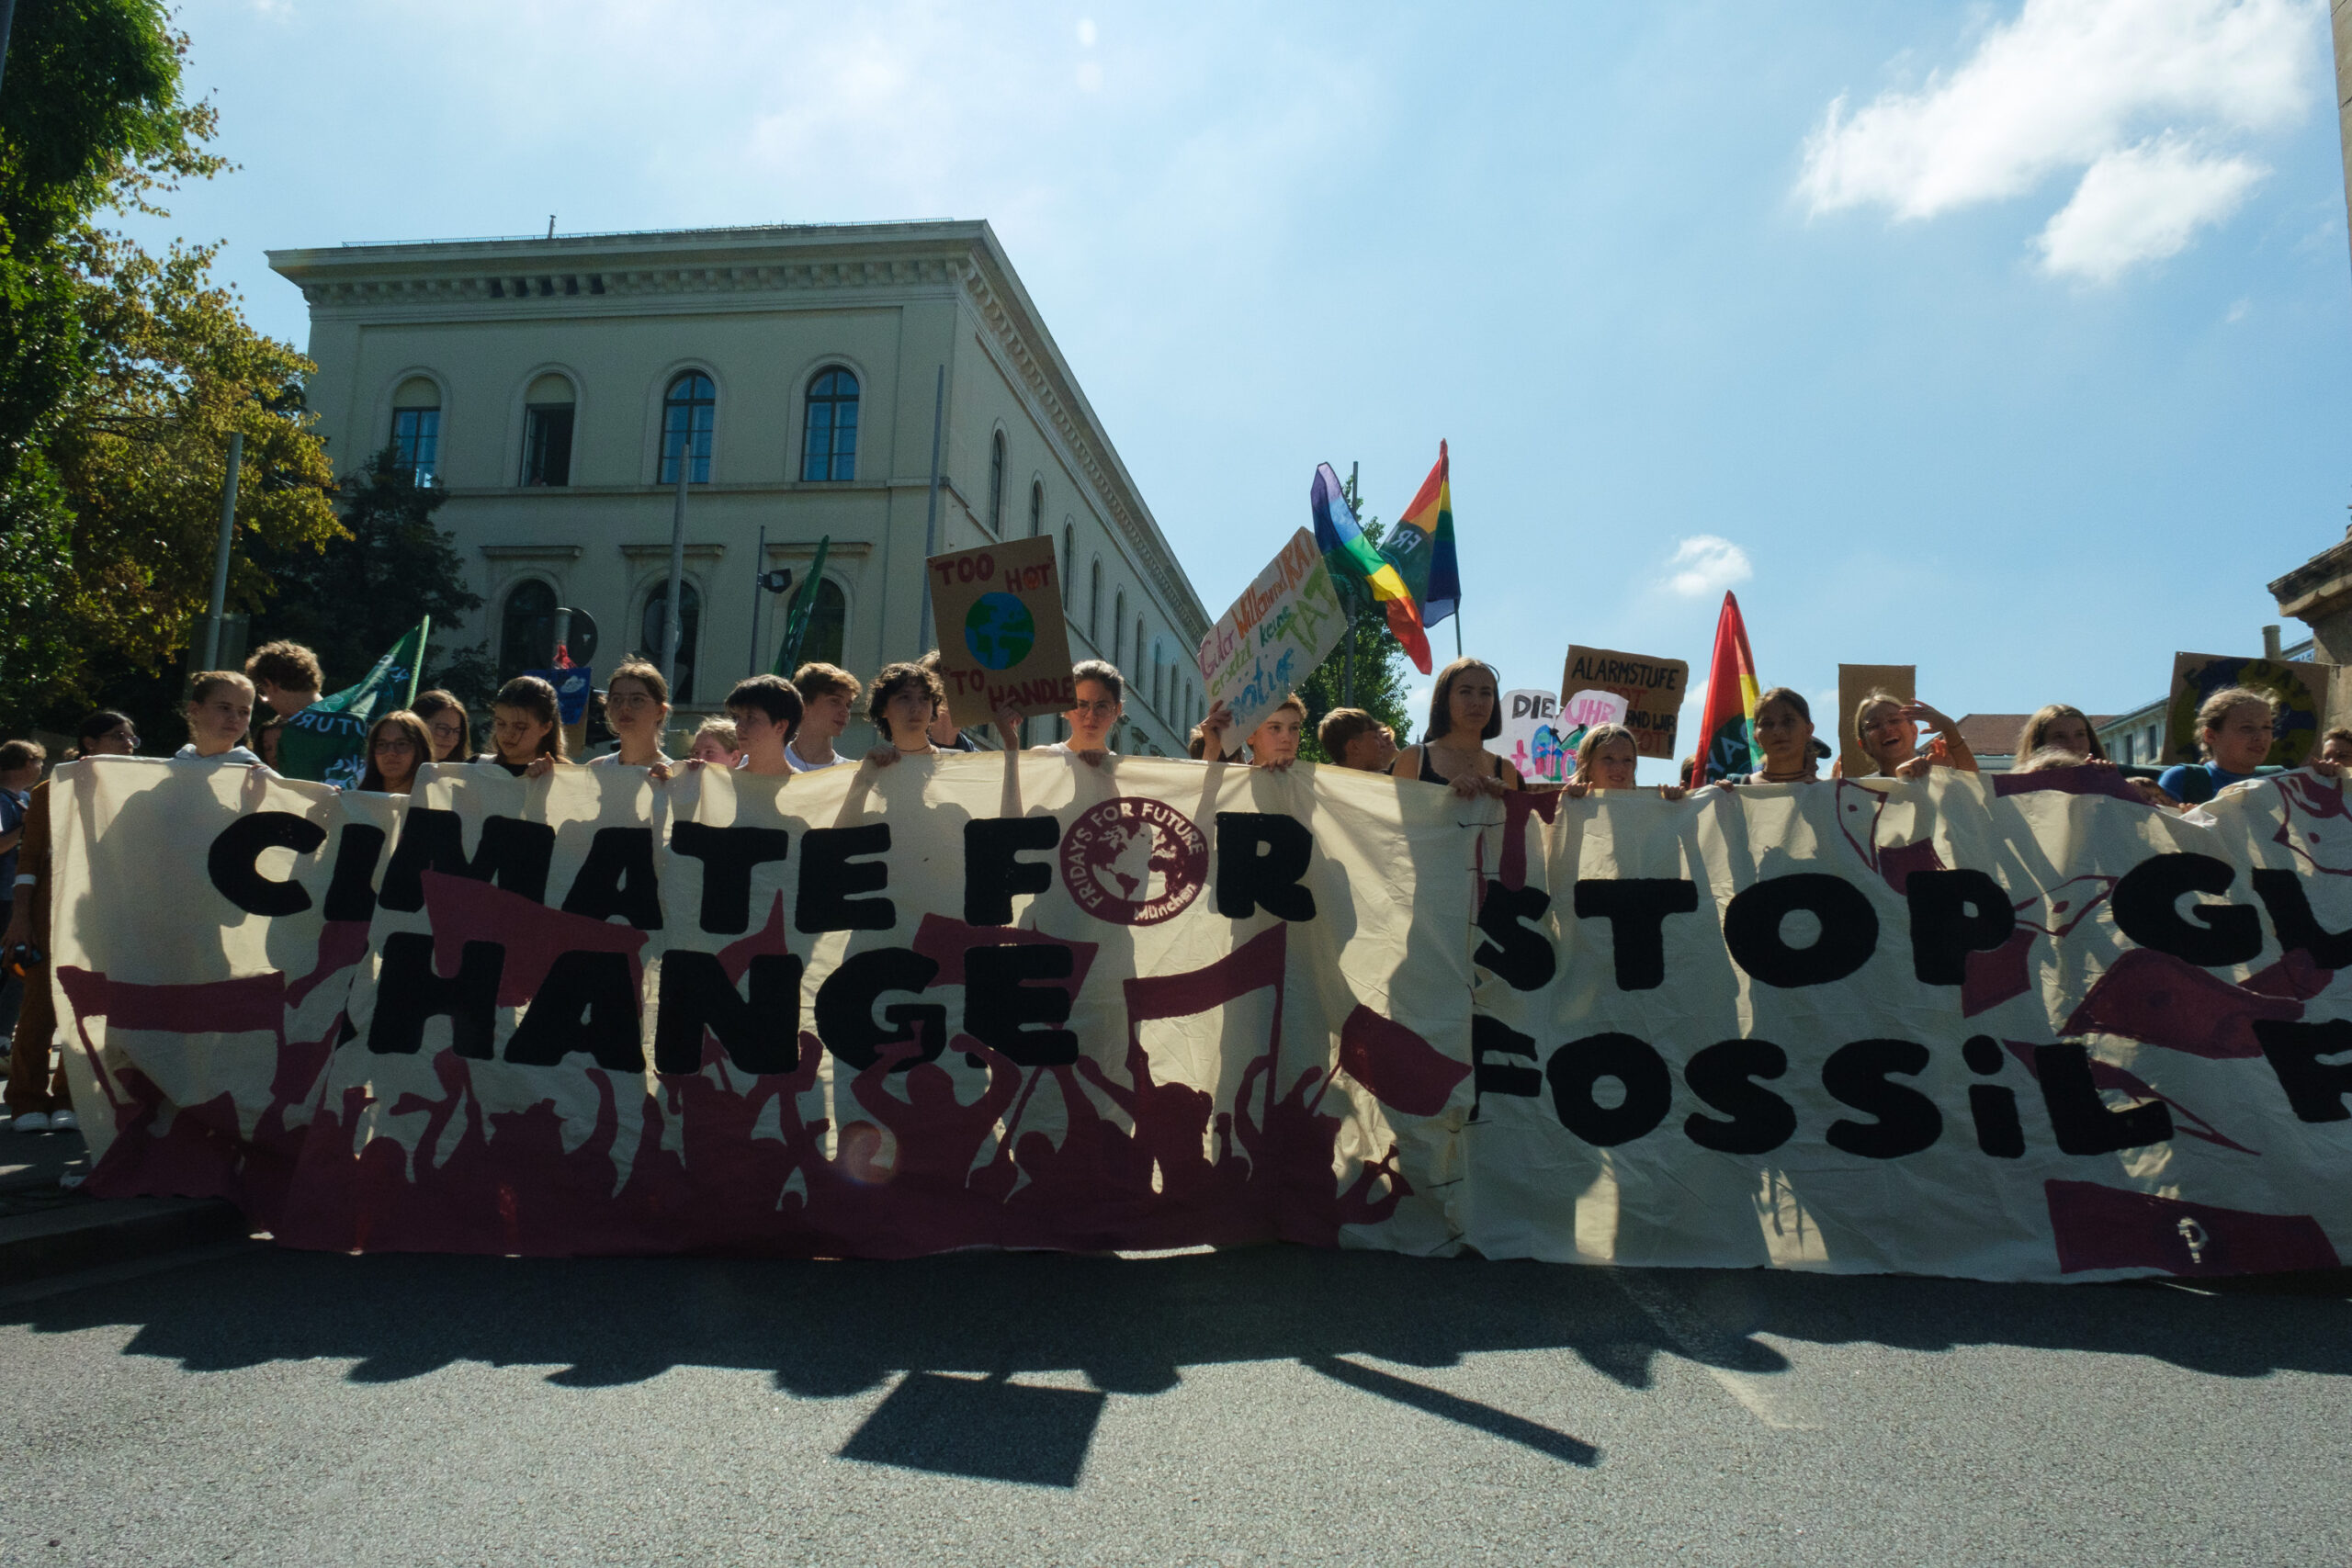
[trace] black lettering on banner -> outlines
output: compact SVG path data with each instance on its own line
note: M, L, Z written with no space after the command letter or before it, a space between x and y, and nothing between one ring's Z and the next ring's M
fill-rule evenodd
M1230 919L1247 919L1261 907L1287 922L1307 921L1317 917L1312 891L1299 884L1312 859L1312 837L1304 824L1284 814L1222 812L1216 815L1216 897L1217 913Z
M655 1070L666 1074L694 1073L702 1066L705 1030L714 1036L734 1066L755 1075L789 1073L797 1068L803 960L796 954L763 953L752 957L747 966L748 999L729 980L718 953L673 949L662 959L655 1041Z
M1474 1014L1471 1021L1473 1062L1474 1100L1471 1121L1478 1121L1484 1096L1488 1094L1529 1098L1539 1098L1544 1089L1544 1075L1534 1066L1518 1066L1487 1060L1489 1055L1516 1055L1533 1062L1539 1055L1533 1039L1514 1030L1487 1014Z
M672 826L671 847L675 852L702 863L702 891L698 924L703 931L714 934L738 934L749 928L752 868L757 864L786 859L790 835L782 829L750 827L719 827L680 820Z
M2352 1054L2352 1021L2338 1020L2306 1021L2256 1019L2251 1027L2296 1117L2306 1123L2352 1120L2352 1108L2346 1105L2346 1097L2352 1094L2352 1061L2323 1062L2320 1058Z
M938 1004L897 1004L883 1010L887 1029L876 1021L873 1008L882 994L892 991L921 992L938 973L936 962L908 948L884 947L855 953L842 960L819 988L813 1003L817 1032L827 1049L854 1069L868 1068L880 1060L879 1046L911 1042L920 1047L913 1056L898 1062L893 1071L937 1058L945 1044L945 1008Z
M1660 1123L1672 1105L1672 1079L1665 1060L1645 1043L1626 1033L1606 1032L1574 1042L1555 1050L1545 1066L1556 1116L1569 1132L1586 1143L1603 1147L1613 1146L1645 1136ZM1600 1105L1594 1091L1602 1077L1615 1078L1624 1089L1623 1100L1612 1108Z
M969 948L965 956L966 987L965 1032L1022 1066L1067 1066L1079 1060L1079 1042L1076 1032L1058 1027L1068 1021L1071 1008L1070 993L1063 987L1028 983L1067 980L1075 970L1071 949L1060 944L1029 943Z
M467 942L461 948L458 973L446 979L435 971L434 938L422 932L392 932L381 942L376 1005L367 1038L367 1048L373 1054L414 1054L420 1050L425 1021L438 1016L449 1019L453 1051L459 1057L489 1061L492 1055L498 988L507 951L502 942Z
M851 895L883 891L888 884L888 862L861 858L887 854L892 842L888 823L873 823L847 829L812 829L804 834L796 907L795 925L801 933L813 934L838 931L890 930L899 922L893 902L888 898L860 898Z
M317 849L327 838L325 828L290 812L269 810L243 816L215 837L208 852L208 873L214 888L242 911L272 918L300 913L311 908L311 896L298 882L264 878L256 865L259 855L267 849L285 848L304 855Z
M1702 1049L1691 1056L1683 1072L1686 1084L1704 1103L1732 1120L1720 1121L1694 1112L1684 1122L1685 1135L1702 1147L1727 1154L1756 1155L1777 1148L1793 1135L1797 1125L1796 1111L1788 1101L1753 1080L1783 1077L1789 1066L1785 1051L1773 1043L1755 1039L1729 1039Z
M463 852L462 818L453 810L409 806L379 894L381 907L399 911L416 911L424 907L422 874L426 871L465 876L494 885L534 902L544 903L555 838L554 827L496 815L483 819L476 852L469 861Z
M642 1072L645 1066L637 992L628 955L618 953L573 950L557 955L506 1045L504 1061L516 1065L554 1067L571 1053L588 1053L599 1066L616 1072Z
M1058 844L1060 829L1054 818L1043 817L976 818L964 826L966 873L963 918L967 924L978 926L1008 926L1012 920L1012 898L1017 894L1040 894L1050 890L1054 867L1048 863L1023 863L1015 858L1020 852L1050 852Z
M1922 985L1959 986L1964 983L1968 953L1999 949L2017 929L2014 907L2007 894L1994 878L1980 869L1915 870L1906 880L1905 893L1908 907L1915 975Z
M1872 1124L1843 1118L1830 1124L1825 1134L1827 1142L1843 1152L1871 1159L1891 1159L1919 1152L1934 1145L1942 1131L1942 1115L1933 1100L1916 1089L1888 1081L1888 1075L1916 1076L1927 1067L1930 1055L1925 1044L1895 1039L1866 1039L1841 1047L1825 1061L1821 1076L1825 1089L1842 1103L1878 1118Z
M2117 926L2132 942L2204 967L2222 967L2251 961L2261 953L2263 938L2259 916L2254 908L2233 905L2197 905L2185 919L2178 901L2188 893L2224 894L2234 880L2234 870L2222 859L2190 852L2167 852L2143 862L2117 881L2109 905Z
M1878 936L1878 917L1864 893L1838 876L1818 873L1797 873L1764 879L1736 895L1724 910L1724 933L1726 946L1740 967L1758 982L1780 988L1794 988L1837 982L1855 973L1873 955ZM1811 912L1819 922L1819 937L1808 947L1789 946L1781 932L1785 918L1801 910Z
M1980 1151L1998 1158L2020 1158L2026 1149L2015 1091L2003 1086L1978 1084L1970 1086L1969 1101ZM1983 1076L1996 1076L2005 1067L2006 1055L1992 1037L1976 1034L1963 1043L1963 1059L1972 1071Z
M2334 933L2324 931L2311 908L2300 873L2272 867L2251 872L2252 886L2270 915L2272 925L2282 951L2302 951L2320 968L2335 969L2352 966L2352 929Z
M652 828L615 826L598 829L561 907L562 911L605 921L618 913L635 930L650 931L662 929Z
M1550 984L1556 971L1556 957L1549 939L1531 922L1540 919L1549 908L1550 894L1532 885L1512 890L1498 881L1488 883L1477 914L1477 928L1487 939L1474 953L1473 964L1488 970L1515 990L1532 991Z
M385 830L367 823L345 823L338 839L334 866L324 901L323 917L328 921L365 921L372 919L377 901L373 885L375 871L381 860L386 839Z
M1579 919L1606 919L1611 928L1615 981L1620 991L1657 988L1664 979L1663 922L1668 915L1693 913L1698 908L1697 886L1688 879L1593 878L1577 880L1574 893L1574 911Z
M2096 1156L2170 1141L2175 1131L2169 1109L2161 1100L2128 1109L2112 1109L2104 1102L2094 1077L2088 1049L2080 1043L2063 1043L2034 1047L2036 1075L2060 1151L2071 1156Z

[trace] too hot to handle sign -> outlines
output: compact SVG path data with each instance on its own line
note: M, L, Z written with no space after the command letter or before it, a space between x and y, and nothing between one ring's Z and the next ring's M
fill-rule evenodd
M960 726L990 723L999 708L1010 706L1024 716L1067 711L1075 702L1059 575L1051 539L1040 536L934 556L926 559L942 677L947 690L951 715Z

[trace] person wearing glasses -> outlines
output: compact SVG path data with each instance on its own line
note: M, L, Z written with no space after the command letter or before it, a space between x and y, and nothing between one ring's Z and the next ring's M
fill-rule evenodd
M365 792L406 795L413 788L419 768L432 756L432 739L423 721L413 712L402 710L383 715L369 729L366 767L357 788Z
M51 1056L57 1032L47 950L50 941L50 780L33 786L25 816L5 931L0 933L0 953L22 968L26 992L12 1040L6 1100L14 1130L26 1134L78 1129L62 1062L52 1069ZM140 742L133 721L117 710L99 710L84 720L68 760L136 754Z
M667 684L659 670L649 662L634 660L623 663L612 672L604 699L605 720L616 737L616 750L592 759L590 765L616 765L666 770L673 761L662 750L661 743L671 711Z
M1069 755L1098 768L1110 753L1109 736L1123 715L1124 678L1114 665L1100 659L1080 661L1072 670L1076 705L1063 716L1071 729L1069 739L1032 748L1039 752Z
M469 718L464 703L449 691L435 689L419 694L410 709L424 722L432 739L433 750L429 761L438 762L466 762L473 760Z

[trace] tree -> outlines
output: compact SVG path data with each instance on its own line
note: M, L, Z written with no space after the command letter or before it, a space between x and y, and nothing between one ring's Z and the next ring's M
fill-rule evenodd
M1349 649L1353 647L1353 704L1393 728L1400 745L1408 744L1412 725L1405 702L1405 687L1411 667L1385 615L1371 599L1334 574L1334 581L1350 622L1340 642L1298 689L1309 711L1300 755L1310 761L1328 761L1314 734L1322 718L1333 708L1351 705L1346 701ZM1366 539L1377 548L1385 534L1377 518L1362 518L1360 524Z
M246 326L237 297L209 280L216 247L178 245L156 258L95 221L107 209L164 215L158 200L182 179L209 177L229 166L202 147L217 122L209 104L183 102L178 79L186 45L154 0L46 0L17 17L0 107L0 726L14 728L37 716L69 725L96 692L151 672L179 646L208 600L229 432L243 431L247 448L237 524L241 535L269 549L315 548L340 533L329 495L333 471L300 403L308 360ZM267 592L267 581L247 565L238 573L238 600L252 604Z
M360 679L384 651L428 615L435 626L423 685L447 685L470 701L486 702L494 689L494 668L479 649L436 657L448 641L444 632L483 603L465 587L462 564L449 536L435 528L432 515L447 499L438 487L418 485L394 448L388 447L371 457L338 486L344 532L321 552L300 545L256 552L254 565L268 581L275 595L252 622L254 643L283 637L305 644L318 655L331 691Z

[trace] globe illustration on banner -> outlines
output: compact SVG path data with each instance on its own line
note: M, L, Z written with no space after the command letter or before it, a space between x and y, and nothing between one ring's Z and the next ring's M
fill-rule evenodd
M969 653L983 668L993 671L1006 670L1024 660L1035 644L1036 631L1035 621L1025 604L1013 595L998 592L980 594L965 615L964 637Z

